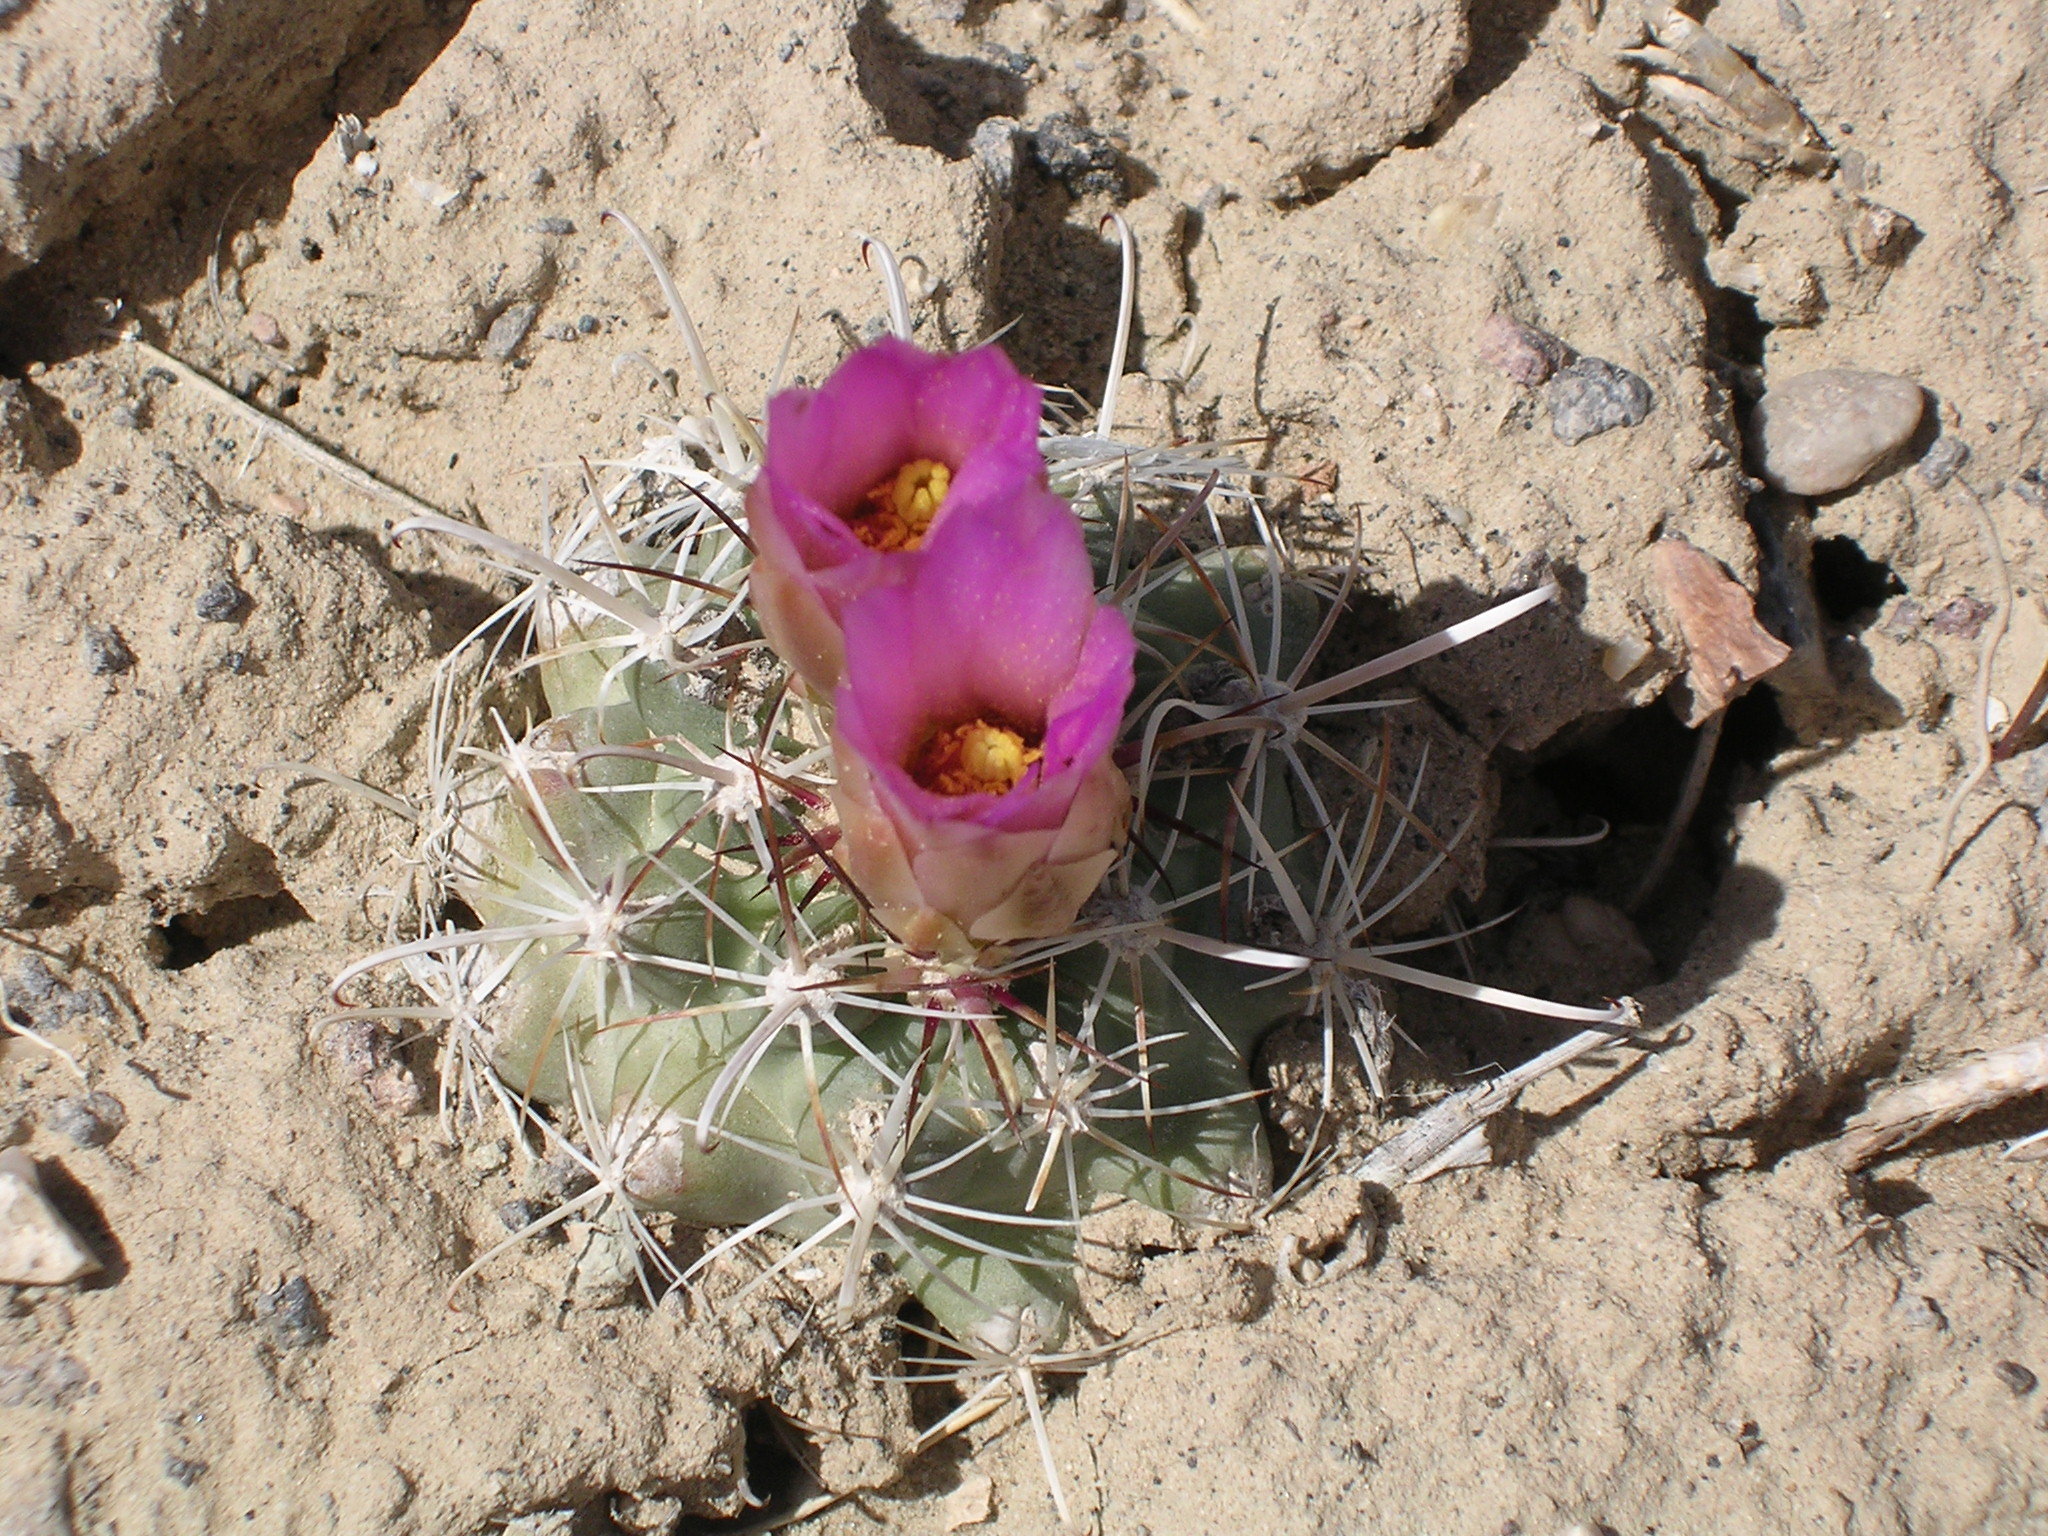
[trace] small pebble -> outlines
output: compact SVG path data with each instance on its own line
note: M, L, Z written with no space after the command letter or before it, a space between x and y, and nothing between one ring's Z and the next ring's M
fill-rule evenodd
M399 1056L395 1040L370 1020L356 1019L341 1022L323 1037L323 1049L338 1063L346 1074L362 1086L371 1103L381 1111L400 1116L413 1113L424 1104L425 1089Z
M505 1202L497 1208L497 1217L508 1232L519 1232L545 1217L554 1207L543 1201L531 1199L513 1199ZM533 1234L534 1240L546 1240L553 1234L551 1230Z
M1939 490L1944 488L1970 458L1969 447L1959 439L1944 434L1934 442L1920 460L1917 469L1922 480L1932 489Z
M96 675L115 675L127 672L136 664L134 655L119 633L110 627L89 626L85 633L85 645L89 670Z
M510 360L518 350L537 316L538 306L529 303L511 305L493 321L484 340L483 351L490 358L500 361Z
M1865 204L1853 221L1852 238L1857 254L1868 265L1889 266L1901 261L1910 250L1919 232L1910 219L1892 209L1876 204Z
M74 987L56 978L40 955L28 954L7 979L10 1009L18 1015L26 1015L39 1026L77 1019L107 1017L108 1009L104 995L93 987ZM17 782L8 784L2 792L11 797L36 791Z
M1931 1297L1908 1294L1900 1297L1892 1309L1898 1320L1908 1327L1931 1330L1947 1330L1947 1319L1937 1302Z
M1481 359L1499 368L1518 383L1532 387L1543 383L1572 360L1573 350L1557 337L1502 312L1495 312L1482 325L1476 337L1477 350Z
M64 989L42 956L32 953L24 956L20 965L9 978L10 1003L18 1008L23 1003L33 1005L45 1002L55 997ZM9 803L15 803L11 794Z
M164 1475L184 1489L192 1487L208 1468L208 1463L167 1453L163 1463Z
M532 227L533 232L546 235L565 236L575 233L575 225L570 219L559 217L548 217L537 221Z
M600 328L600 322L595 315L586 314L578 318L576 325L577 331L585 335L595 334Z
M1769 388L1752 413L1751 434L1758 445L1762 477L1775 488L1799 495L1825 495L1853 486L1912 436L1924 410L1925 396L1918 384L1900 377L1858 369L1830 368L1799 375Z
M2048 511L2048 480L2044 480L2039 468L2030 468L2017 476L2011 483L2011 489L2024 501L2038 510Z
M1989 605L1973 597L1965 596L1951 601L1926 620L1928 626L1940 634L1970 640L1977 638L1985 622L1995 610Z
M2038 1385L2038 1378L2035 1372L2025 1366L2013 1361L1998 1361L1993 1370L2015 1396L2024 1397L2032 1393Z
M0 1284L62 1285L98 1271L103 1266L43 1194L35 1162L17 1147L0 1152Z
M567 1203L595 1187L596 1179L587 1169L565 1154L530 1165L525 1176L525 1186L553 1204Z
M247 316L246 327L250 336L261 345L282 351L288 343L280 325L275 317L264 311L252 311Z
M1049 177L1061 183L1076 198L1098 193L1121 201L1127 191L1120 158L1114 145L1100 131L1084 125L1066 114L1052 116L1033 130L1028 141L1035 160Z
M88 1094L59 1101L47 1116L49 1125L81 1147L101 1147L112 1141L127 1123L127 1111L119 1099L109 1093L97 1090Z
M307 1348L328 1338L328 1329L316 1295L303 1276L294 1276L259 1300L258 1311L276 1344L283 1349Z
M240 614L248 601L246 594L231 580L223 578L213 582L199 594L195 606L200 619L209 622L230 622Z
M1642 377L1599 358L1583 357L1559 369L1545 387L1544 398L1551 415L1553 435L1571 446L1614 428L1635 426L1646 418L1653 404L1653 393Z

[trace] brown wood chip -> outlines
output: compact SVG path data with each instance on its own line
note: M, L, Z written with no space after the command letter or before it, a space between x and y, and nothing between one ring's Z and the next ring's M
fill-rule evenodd
M1716 560L1680 537L1660 539L1652 552L1659 584L1678 621L1689 652L1687 679L1691 694L1687 723L1693 726L1722 709L1752 683L1786 660L1790 649L1762 628L1755 618L1753 598Z

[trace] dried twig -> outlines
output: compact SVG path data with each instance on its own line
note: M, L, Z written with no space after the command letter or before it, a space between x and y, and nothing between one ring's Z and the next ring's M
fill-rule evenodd
M1968 505L1976 519L1984 551L2000 581L2001 597L1982 638L1974 703L1975 716L1971 726L1978 745L1978 763L1948 801L1942 818L1937 857L1925 889L1933 891L1949 868L1956 822L1962 806L1990 774L1996 760L1996 747L1988 720L1995 658L2009 625L2015 597L2011 571L1995 525L1981 498L1959 475L1949 483Z
M20 1038L39 1048L60 1058L81 1083L89 1083L90 1079L78 1060L70 1051L39 1034L26 1023L16 1021L10 1010L5 980L0 978L0 1031Z
M2048 1033L1983 1055L1920 1082L1886 1091L1848 1122L1837 1150L1843 1166L1854 1169L1939 1127L1964 1119L2022 1096L2048 1089Z
M1712 714L1698 725L1692 759L1679 798L1668 819L1662 839L1650 863L1623 910L1632 915L1641 909L1666 878L1685 834L1698 810L1718 747L1726 717L1724 708Z
M390 485L350 461L314 442L295 428L246 401L210 377L168 353L131 334L127 342L147 358L254 428L260 437L276 439L286 449L365 494L415 516L442 517L436 508Z
M1354 1172L1361 1182L1388 1190L1423 1180L1448 1169L1488 1162L1490 1155L1484 1132L1486 1121L1507 1108L1524 1088L1543 1076L1595 1050L1623 1041L1641 1025L1640 1010L1631 998L1620 1000L1627 1017L1621 1026L1586 1029L1535 1058L1488 1081L1451 1095L1426 1110L1404 1129L1367 1155Z

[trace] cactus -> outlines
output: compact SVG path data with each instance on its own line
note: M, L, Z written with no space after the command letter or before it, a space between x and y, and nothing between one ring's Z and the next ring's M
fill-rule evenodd
M1609 1022L1619 1011L1567 1008L1435 976L1394 957L1438 939L1374 942L1374 932L1456 847L1416 817L1418 776L1403 789L1357 689L1522 615L1556 595L1547 584L1382 660L1323 677L1317 663L1350 594L1350 578L1293 570L1227 454L1123 448L1105 430L1039 433L1039 397L992 349L936 360L914 350L900 284L890 284L895 337L855 354L823 389L771 401L765 438L723 395L664 273L706 404L619 473L549 554L443 518L406 525L470 541L531 582L503 619L525 619L546 717L521 736L451 683L420 843L428 870L411 933L342 975L405 963L450 1031L451 1076L570 1141L600 1182L584 1200L664 1212L720 1233L674 1286L766 1233L782 1252L751 1284L797 1263L837 1262L841 1321L858 1307L863 1268L882 1255L970 1358L1016 1373L1037 1417L1029 1367L1069 1362L1079 1221L1106 1196L1144 1202L1189 1225L1245 1226L1273 1192L1272 1161L1248 1064L1263 1033L1302 1012L1323 1021L1325 1083L1347 1039L1378 1090L1388 1032L1373 980L1388 977L1570 1019ZM902 711L979 688L968 752L1053 753L1061 732L1085 744L966 790L904 788ZM505 646L505 624L452 660L450 676L489 672ZM845 529L883 512L902 524L856 550ZM440 909L454 894L478 925L452 927ZM1051 649L1068 659L1023 682ZM1428 857L1398 856L1421 833ZM944 773L985 771L960 755Z

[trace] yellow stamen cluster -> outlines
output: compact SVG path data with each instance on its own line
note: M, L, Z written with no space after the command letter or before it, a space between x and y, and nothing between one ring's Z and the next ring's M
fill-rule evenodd
M947 796L978 794L1000 795L1013 788L1031 766L1043 758L1043 746L1028 742L1023 731L977 717L964 723L943 727L926 740L906 766L912 778L925 789Z
M929 459L916 459L902 465L893 476L868 492L849 520L853 532L867 547L886 552L915 550L921 545L948 492L952 473L948 465Z

